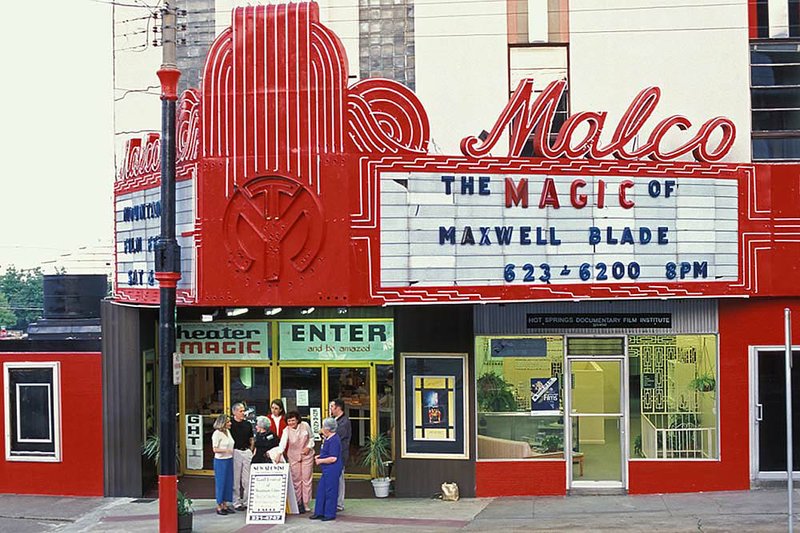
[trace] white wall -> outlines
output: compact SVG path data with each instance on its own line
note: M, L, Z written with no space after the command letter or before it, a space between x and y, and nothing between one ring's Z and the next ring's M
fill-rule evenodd
M348 65L348 73L351 78L350 83L354 82L359 75L359 4L358 0L317 0L320 7L320 21L338 36L346 50Z
M670 115L681 114L693 121L694 127L689 131L672 135L667 139L682 145L710 117L725 116L733 120L737 128L736 141L724 162L748 162L751 158L750 131L749 62L747 0L737 0L721 3L716 0L695 0L677 5L668 0L570 0L570 88L571 112L606 109L609 113L603 139L609 139L617 122L634 96L646 86L659 86L662 90L661 101L643 131L645 137L657 122Z
M508 72L506 2L467 2L459 4L434 0L415 0L416 93L427 111L431 126L430 153L460 154L459 144L463 137L479 134L483 129L490 130L508 100ZM508 140L504 138L493 151L493 155L506 155Z
M156 73L161 66L162 48L153 46L153 25L161 23L146 19L149 10L136 7L114 6L114 112L115 152L116 166L118 170L124 158L125 143L128 139L145 136L149 132L160 133L161 119L160 84Z

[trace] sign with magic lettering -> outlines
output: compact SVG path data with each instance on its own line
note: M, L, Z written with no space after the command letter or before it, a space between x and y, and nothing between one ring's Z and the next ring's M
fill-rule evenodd
M394 360L393 322L389 321L329 321L281 322L279 326L280 358L286 360Z
M270 330L269 322L213 322L211 323L179 323L176 328L176 347L183 360L267 360L271 359Z
M625 284L639 283L664 284L718 281L735 282L739 274L738 237L738 183L736 179L679 177L664 173L661 177L583 173L568 176L557 173L505 174L492 173L401 172L381 172L381 278L383 287L485 286L500 285L547 286L602 283Z

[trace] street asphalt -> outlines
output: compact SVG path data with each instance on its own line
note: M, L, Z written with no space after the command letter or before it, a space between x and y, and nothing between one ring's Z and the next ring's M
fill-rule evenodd
M786 488L758 488L749 491L652 495L576 495L561 497L472 498L453 502L426 499L355 499L346 501L346 510L340 513L335 521L322 523L308 518L309 514L288 516L285 525L245 525L245 512L227 516L215 515L213 500L195 500L194 531L198 533L280 531L380 531L389 530L422 532L473 531L598 531L719 532L738 531L757 532L788 531ZM154 500L136 500L128 498L88 498L0 495L0 531L17 533L50 532L153 532L158 530L158 502ZM800 491L795 491L795 527L800 529Z

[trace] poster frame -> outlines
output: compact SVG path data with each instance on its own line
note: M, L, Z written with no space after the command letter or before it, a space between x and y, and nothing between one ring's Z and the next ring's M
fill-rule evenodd
M467 357L466 353L409 353L400 353L400 373L402 397L401 406L401 458L469 459L470 439L469 418ZM406 404L410 400L413 405L414 377L442 377L443 371L439 368L432 369L429 374L421 374L415 370L422 361L449 364L447 374L455 377L455 402L450 410L457 438L453 440L441 440L433 439L425 441L427 450L423 451L415 450L416 446L409 442L409 437L414 435L414 413L409 411Z

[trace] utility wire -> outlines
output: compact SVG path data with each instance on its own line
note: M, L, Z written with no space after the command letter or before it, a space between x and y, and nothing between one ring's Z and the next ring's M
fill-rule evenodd
M611 8L604 7L581 9L568 8L564 9L548 9L547 13L588 13L618 11L648 11L664 9L700 8L715 7L724 7L741 6L741 2L719 2L706 4L691 3L675 4L656 6L623 6ZM450 5L457 6L468 5L507 4L507 0L440 0L431 2L425 2L415 6L415 10L429 6L443 6ZM341 9L351 10L356 9L372 10L373 6L362 6L358 4L347 4L340 0L336 0L337 5L320 6L322 11ZM261 7L249 5L236 5L231 9L224 9L218 8L188 11L190 13L229 13L236 8ZM452 17L453 13L433 16L437 18L444 16ZM528 13L526 11L519 10L517 14ZM409 7L411 6L396 5L394 7Z

